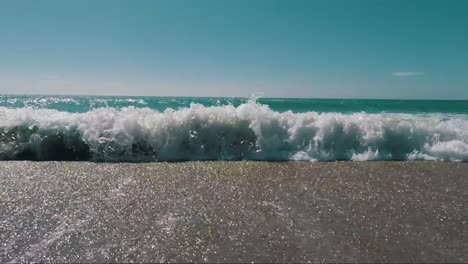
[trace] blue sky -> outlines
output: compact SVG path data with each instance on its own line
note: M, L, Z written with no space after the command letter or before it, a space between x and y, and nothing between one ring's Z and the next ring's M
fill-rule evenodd
M0 2L0 93L128 95L247 96L252 93L273 97L468 99L468 1L458 0L390 0L291 0L166 0L131 1L111 0L50 1L4 0Z

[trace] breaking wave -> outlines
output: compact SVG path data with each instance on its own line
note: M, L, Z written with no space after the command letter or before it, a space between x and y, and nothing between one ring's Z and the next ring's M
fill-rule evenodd
M350 114L309 112L305 113L281 112L272 111L268 106L253 102L249 102L236 107L231 105L208 107L198 104L192 104L187 108L176 110L170 109L160 112L147 108L100 108L84 113L72 113L46 109L23 108L17 109L0 107L0 160L81 160L104 161L175 161L198 160L315 160L322 161L345 160L435 160L468 161L468 115L420 114L384 114L354 113Z

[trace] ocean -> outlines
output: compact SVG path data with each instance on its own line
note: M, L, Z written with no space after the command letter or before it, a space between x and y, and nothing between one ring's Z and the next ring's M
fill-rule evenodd
M468 161L468 101L418 100L318 99L252 98L152 97L61 96L24 96L2 95L0 99L0 160L60 160L129 162L171 161L233 160L281 161L296 160L319 161L352 160L357 161L380 160L429 160Z

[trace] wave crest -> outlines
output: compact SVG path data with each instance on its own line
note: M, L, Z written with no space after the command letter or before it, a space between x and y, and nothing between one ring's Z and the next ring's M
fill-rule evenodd
M160 112L146 108L102 108L83 113L71 113L54 110L26 108L16 109L0 107L0 159L124 161L167 161L200 160L385 160L431 159L459 161L468 161L468 117L464 115L450 115L378 114L356 113L350 114L309 112L305 113L281 112L272 111L268 106L253 102L249 102L236 107L231 105L211 107L195 104L179 110L168 109Z

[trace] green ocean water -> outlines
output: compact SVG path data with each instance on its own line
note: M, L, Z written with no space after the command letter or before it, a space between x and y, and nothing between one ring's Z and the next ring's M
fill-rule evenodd
M236 107L247 102L252 99L247 98L209 97L126 97L104 96L22 96L4 95L0 97L0 106L15 108L33 107L34 108L53 109L61 111L80 113L86 112L97 108L110 107L121 109L122 108L131 106L139 108L148 108L159 111L163 111L169 108L176 110L189 107L192 104L200 104L207 107L216 106L232 105ZM316 99L282 98L259 98L255 101L263 105L266 105L274 111L284 112L289 111L298 113L311 112L327 113L331 112L344 113L362 112L371 113L427 113L468 114L468 101L464 100L386 100L364 99Z

